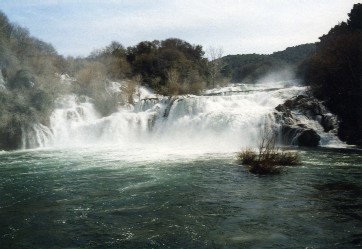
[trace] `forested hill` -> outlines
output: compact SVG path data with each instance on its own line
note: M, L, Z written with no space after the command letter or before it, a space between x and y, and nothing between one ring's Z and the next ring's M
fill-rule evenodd
M293 70L303 61L310 56L315 53L316 49L316 45L311 43L287 48L287 49L268 55L262 54L256 54L228 55L223 57L222 59L225 65L226 65L223 71L224 76L229 76L235 82L245 82L249 83L254 82L263 77L267 74L277 71L282 71L286 68Z
M308 43L310 44L305 44L292 47L289 47L282 51L276 52L272 53L274 54L269 55L272 59L279 60L280 60L287 63L293 64L297 64L301 62L307 58L311 55L315 53L316 49L316 44L314 43Z
M304 62L299 69L300 75L304 77L304 81L310 86L312 91L315 96L325 101L328 107L340 117L339 137L348 143L362 145L362 4L355 4L349 14L349 18L346 22L342 22L334 27L326 34L320 37L320 41L317 45L316 53L309 59Z

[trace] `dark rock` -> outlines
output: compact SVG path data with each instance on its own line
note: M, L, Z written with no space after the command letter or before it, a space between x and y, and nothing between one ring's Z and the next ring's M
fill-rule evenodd
M296 138L298 146L303 146L314 147L318 146L320 140L320 136L312 129L307 129L309 130L303 130Z
M307 98L308 97L304 95L300 95L296 97L295 100L297 102L298 102L303 99Z
M295 137L303 130L301 128L296 126L288 125L283 124L281 127L280 132L281 132L280 136L282 139L282 141L283 143L288 145L293 144L297 145L294 141Z
M21 146L22 136L22 132L20 128L13 127L15 128L11 129L10 129L6 131L0 131L0 150L15 150L20 148Z
M323 127L325 132L328 132L334 129L335 127L336 121L333 115L327 114L323 116L322 117L322 118L320 122Z
M280 132L279 136L283 139L283 143L287 144L292 144L300 146L318 146L320 139L320 137L315 130L306 123L302 122L299 116L304 116L308 119L317 121L323 128L326 133L335 129L337 125L335 116L329 113L321 101L314 98L303 95L300 95L293 98L286 100L285 103L279 105L275 108L277 112L275 114L276 120L281 126Z
M317 121L321 124L323 117L323 115L316 115L314 119Z
M280 112L285 112L289 111L289 108L284 104L286 103L282 104L279 104L275 109Z
M322 103L316 99L311 97L309 97L302 95L298 96L285 101L286 102L280 105L279 105L275 108L277 111L284 112L292 110L297 110L304 114L306 114L309 116L321 115L325 113L326 113L326 109Z
M287 108L290 109L292 109L294 105L294 101L291 99L288 100L287 99L283 105Z
M301 127L298 125L293 126L287 125L282 125L281 130L281 136L284 144L290 144L299 146L312 147L318 146L320 140L320 136L317 133L317 132L312 129L305 128Z
M301 123L297 124L297 126L305 129L309 129L308 128L306 124L299 124Z

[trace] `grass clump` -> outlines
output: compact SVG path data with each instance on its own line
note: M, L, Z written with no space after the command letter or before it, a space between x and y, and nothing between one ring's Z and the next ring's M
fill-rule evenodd
M300 164L301 162L299 154L296 152L282 150L276 146L276 139L275 134L269 131L264 133L260 142L258 150L253 150L249 148L245 149L238 153L237 157L240 164L248 166L250 172L257 174L277 174L281 173L282 167L285 166L295 166Z

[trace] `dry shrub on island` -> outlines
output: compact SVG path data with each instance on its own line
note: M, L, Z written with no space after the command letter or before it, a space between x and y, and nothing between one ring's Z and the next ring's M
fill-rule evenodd
M276 146L276 136L274 132L270 129L265 128L261 137L261 140L259 144L258 150L254 150L249 148L245 149L238 153L237 157L240 164L248 166L249 172L257 174L277 174L281 173L283 166L295 166L301 164L300 156L297 152L287 151L280 148Z

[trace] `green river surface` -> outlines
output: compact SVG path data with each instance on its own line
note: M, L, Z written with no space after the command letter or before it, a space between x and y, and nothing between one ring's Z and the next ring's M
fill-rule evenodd
M0 248L358 248L362 247L362 154L360 150L322 148L310 150L300 150L302 166L286 168L282 174L273 176L259 176L249 173L245 167L237 164L235 153L223 154L167 154L157 155L157 148L153 151L136 148L125 150L110 147L106 148L94 148L51 150L36 150L0 153Z

